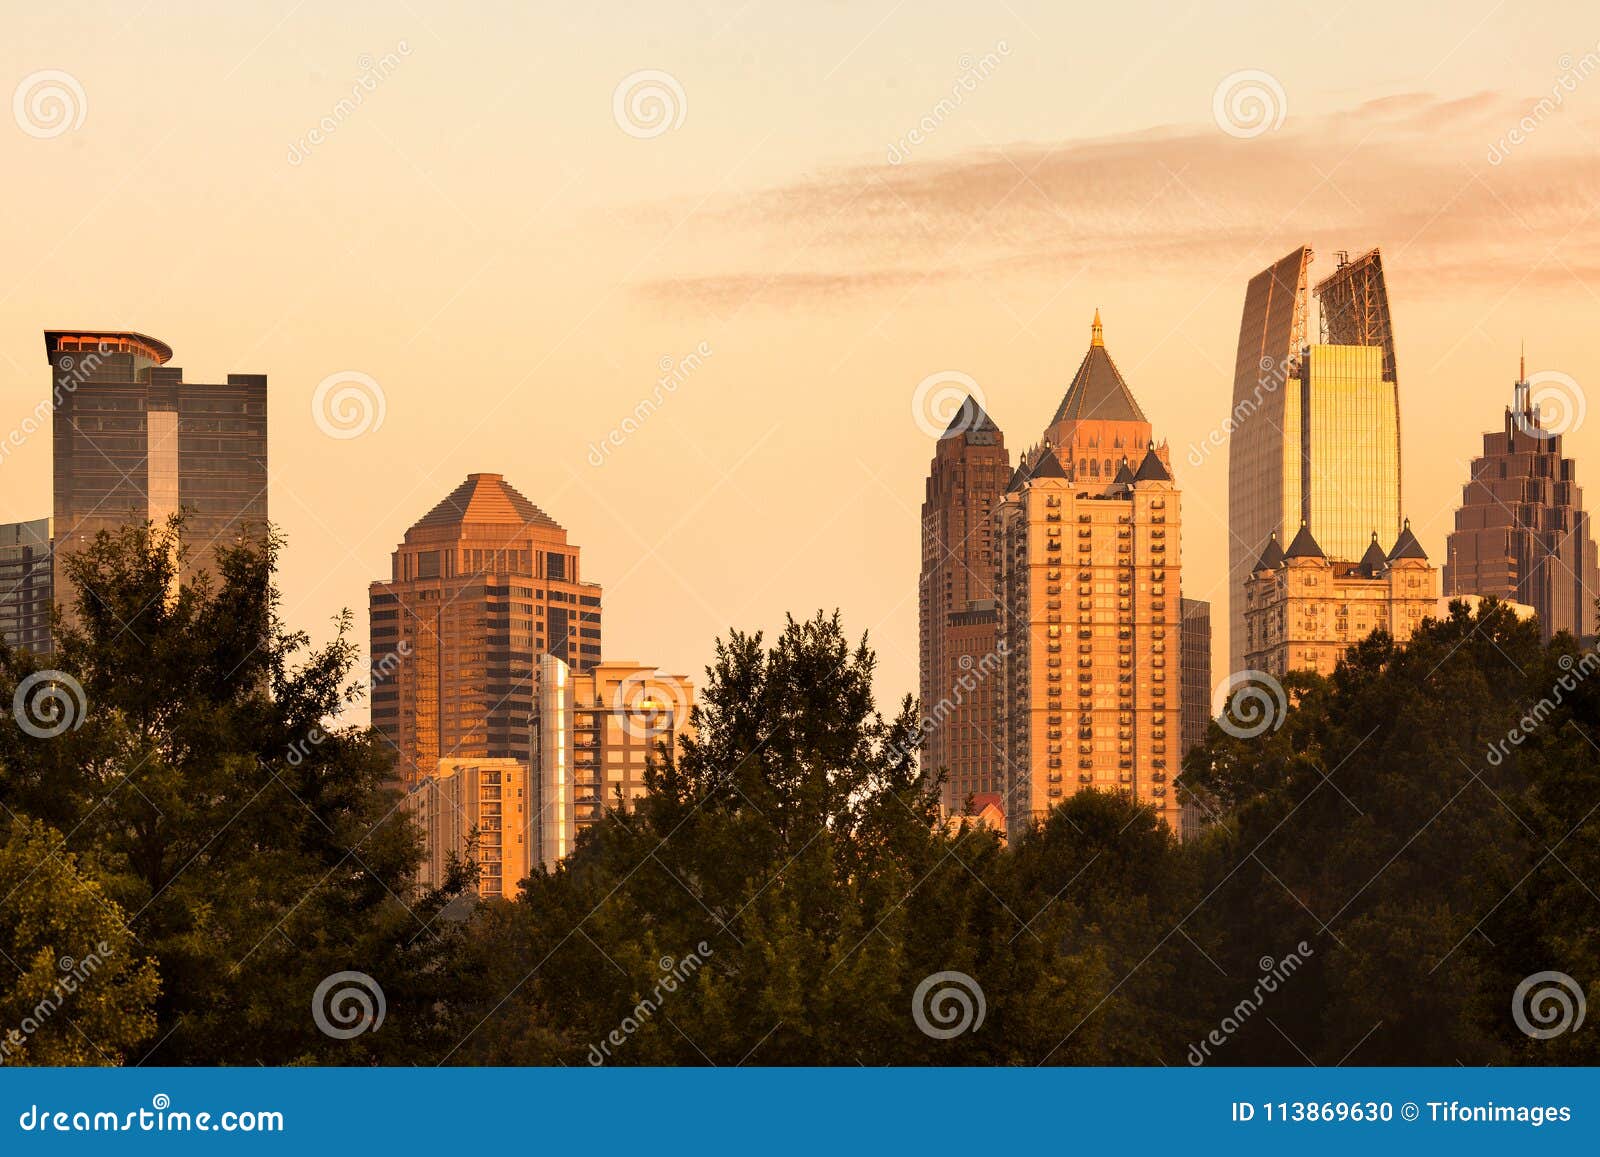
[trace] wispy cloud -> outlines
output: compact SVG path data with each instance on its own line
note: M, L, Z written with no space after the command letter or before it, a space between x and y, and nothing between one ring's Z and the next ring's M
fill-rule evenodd
M942 160L854 165L699 211L686 228L706 243L686 246L685 253L740 254L734 268L707 268L707 258L684 258L684 268L642 284L643 293L711 306L782 305L897 289L922 282L1004 269L1019 273L1146 265L1178 270L1236 262L1248 252L1263 263L1302 241L1338 237L1359 245L1381 244L1418 274L1458 284L1600 276L1600 230L1585 228L1600 205L1600 131L1574 102L1500 164L1488 160L1497 139L1530 110L1532 102L1489 93L1448 101L1420 93L1374 100L1338 114L1289 118L1280 130L1240 140L1211 127L1159 129L1128 136L1047 144L1013 144ZM1534 269L1558 246L1559 263Z

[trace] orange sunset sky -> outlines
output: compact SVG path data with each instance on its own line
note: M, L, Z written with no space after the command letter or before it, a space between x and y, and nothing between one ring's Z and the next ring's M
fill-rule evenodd
M1248 276L1302 242L1316 246L1321 277L1338 249L1383 248L1396 325L1406 512L1436 562L1481 431L1497 426L1525 339L1529 367L1600 383L1600 18L1592 4L1271 4L853 3L775 4L93 3L67 0L47 6L6 3L0 77L12 114L0 120L0 428L15 430L49 392L43 328L131 328L165 339L192 380L250 371L270 375L271 514L290 540L282 574L285 618L322 639L342 606L366 638L366 589L405 530L471 471L501 472L581 544L586 577L605 584L605 651L700 678L716 634L836 606L880 651L879 693L894 698L916 687L919 503L933 443L911 408L917 383L947 370L971 376L1014 453L1037 439L1084 352L1097 306L1112 354L1172 455L1184 493L1184 593L1225 606L1227 451L1189 459L1228 411L1240 306ZM367 375L383 396L383 422L353 438L330 438L312 411L317 383L342 371ZM0 460L0 521L50 513L50 438L38 433ZM661 364L709 351L649 418L603 456L591 450L655 391ZM1600 484L1600 413L1567 438L1582 481ZM1226 674L1225 614L1217 611L1216 677ZM1217 101L1242 83L1256 102Z

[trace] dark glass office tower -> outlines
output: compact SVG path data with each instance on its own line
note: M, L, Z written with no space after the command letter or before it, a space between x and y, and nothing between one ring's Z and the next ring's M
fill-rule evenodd
M212 568L216 548L248 539L262 540L268 528L266 375L230 374L222 385L186 382L181 369L167 365L173 353L164 342L138 333L118 331L49 330L44 337L53 378L54 516L57 600L70 608L76 594L66 588L59 563L101 530L146 520L161 524L180 509L185 515L183 542L187 552L180 581Z
M52 652L51 619L53 581L51 551L51 524L49 518L17 523L0 524L0 632L9 646L29 649L40 656Z

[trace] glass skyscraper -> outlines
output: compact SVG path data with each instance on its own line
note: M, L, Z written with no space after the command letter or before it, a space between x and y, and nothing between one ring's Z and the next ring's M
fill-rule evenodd
M1310 290L1311 248L1300 247L1252 279L1247 289L1236 361L1229 470L1231 671L1245 670L1245 583L1271 536L1287 541L1304 521L1330 558L1351 561L1361 558L1374 533L1390 542L1400 531L1400 468L1398 393L1393 332L1380 253L1375 249L1353 260L1341 253L1337 270ZM1320 304L1319 342L1309 336L1313 299Z
M229 374L224 384L187 383L180 368L168 366L173 350L154 337L126 331L46 330L45 341L53 379L53 433L55 598L70 609L76 595L64 583L60 562L103 530L148 520L160 525L180 509L185 517L182 535L186 553L178 579L186 582L213 565L216 548L248 539L263 540L268 526L267 403L265 374Z

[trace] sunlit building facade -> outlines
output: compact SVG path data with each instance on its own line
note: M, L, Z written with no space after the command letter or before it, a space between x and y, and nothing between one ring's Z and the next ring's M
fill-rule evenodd
M184 513L181 583L214 568L215 549L245 541L263 541L268 529L267 381L261 374L229 374L221 385L184 381L183 370L169 365L172 348L147 335L122 331L46 330L45 343L52 371L55 573L55 597L70 610L75 598L64 579L60 563L101 531L148 520L162 526L172 514Z
M1181 768L1183 699L1181 665L1181 497L1166 460L1166 446L1147 441L1135 454L1116 454L1108 473L1104 459L1121 438L1150 429L1106 350L1097 315L1090 349L1050 430L1064 441L1061 451L1046 443L1025 455L1007 488L996 522L1002 637L1006 650L1000 703L1009 775L1004 810L1013 840L1071 794L1090 788L1123 792L1155 808L1175 832L1182 830L1175 782ZM1096 414L1107 424L1095 429Z
M1328 558L1305 523L1285 550L1273 535L1245 585L1246 619L1244 669L1281 677L1293 670L1331 674L1348 649L1381 628L1400 642L1408 639L1424 619L1436 614L1440 578L1406 521L1392 547L1385 551L1373 533L1360 560L1352 563Z
M434 773L421 778L406 794L403 805L422 835L424 852L417 883L424 890L444 885L452 857L462 862L470 855L478 866L477 893L484 898L514 898L518 883L530 874L533 834L530 823L530 796L526 764L514 759L440 760Z
M581 672L599 663L601 652L601 587L582 578L579 547L569 542L564 529L497 474L477 473L468 478L408 531L392 558L391 578L369 585L372 723L395 750L397 779L406 786L434 772L440 762L508 758L530 763L529 731L535 663L548 652Z
M1253 278L1247 288L1235 369L1229 471L1230 575L1230 658L1233 671L1246 670L1245 585L1270 536L1288 537L1303 521L1316 528L1322 549L1332 558L1352 561L1362 556L1373 531L1391 540L1400 529L1401 474L1397 376L1392 323L1380 253L1375 249L1352 260L1341 254L1337 270L1310 289L1311 248L1302 246ZM1312 305L1318 303L1319 341L1311 340Z
M1582 640L1597 634L1595 599L1600 595L1600 569L1591 521L1585 511L1574 459L1563 456L1562 433L1545 428L1523 371L1514 387L1513 404L1505 410L1502 429L1483 435L1483 454L1474 460L1447 546L1443 585L1445 596L1488 595L1533 607L1546 638L1565 630Z
M999 616L994 588L993 517L1010 474L1009 457L1000 431L975 399L968 397L938 441L926 485L922 513L921 568L919 586L920 695L924 721L921 765L928 774L946 773L942 799L947 813L957 813L971 795L1003 790L1003 762L999 731L995 719L995 685L989 674L996 661Z
M579 673L551 654L538 660L530 735L534 863L552 867L571 853L580 832L600 821L607 808L627 809L646 794L646 773L651 761L659 759L660 745L676 753L679 738L690 733L694 699L692 682L684 676L667 674L634 662L608 661Z

